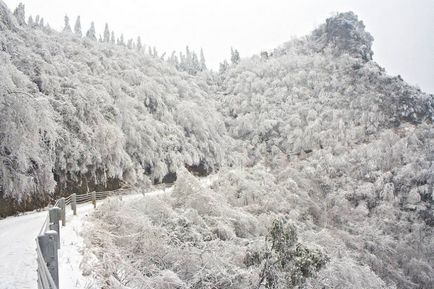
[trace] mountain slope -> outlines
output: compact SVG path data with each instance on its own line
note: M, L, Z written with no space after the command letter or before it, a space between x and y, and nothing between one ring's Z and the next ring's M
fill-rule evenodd
M433 205L434 163L434 97L406 84L401 78L388 76L383 69L372 60L371 46L373 38L364 29L364 24L350 11L330 18L309 36L286 43L272 52L244 59L238 65L229 67L221 76L219 109L225 117L225 122L231 136L245 143L252 163L261 163L268 168L278 195L287 191L284 203L292 209L290 220L302 228L305 240L323 248L333 257L330 265L322 274L324 279L316 285L322 287L328 279L332 288L345 284L345 288L367 286L357 282L352 284L339 278L358 280L369 277L353 276L356 272L347 271L347 276L337 277L343 267L354 268L357 263L365 264L389 286L401 288L432 288L434 272L432 239L434 223ZM342 248L349 259L345 261L336 247L346 243ZM230 185L237 196L237 187L242 180L238 180ZM255 194L254 190L247 189L246 195ZM252 182L247 188L256 185Z
M148 285L153 288L324 288L432 288L434 284L434 253L432 243L434 232L433 198L434 170L434 97L406 84L400 77L390 77L372 58L372 37L353 12L336 14L307 36L290 41L270 52L244 59L217 74L209 71L193 76L178 72L172 65L134 50L54 31L42 25L27 25L11 14L0 0L0 113L0 188L2 199L32 200L34 206L48 198L53 191L86 191L97 186L112 187L124 183L139 185L150 179L156 182L174 180L178 174L173 193L128 205L119 201L109 202L93 216L95 228L86 235L89 251L99 258L95 277L109 288L118 288L124 284ZM203 186L182 167L199 174L219 170L210 187ZM127 226L112 226L113 222Z

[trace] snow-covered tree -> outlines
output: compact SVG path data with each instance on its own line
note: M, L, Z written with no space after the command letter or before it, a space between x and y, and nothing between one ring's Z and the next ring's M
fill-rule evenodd
M80 16L77 16L77 17L74 27L74 32L77 36L82 37L82 32L81 25Z
M110 42L110 33L109 28L107 23L105 24L104 35L103 42L108 43Z
M178 69L179 71L179 62L178 58L176 54L176 50L175 52L174 50L168 59L167 62Z
M238 50L236 49L231 48L231 63L234 65L238 64L240 60L240 56Z
M91 26L87 32L86 35L86 37L90 39L95 41L97 40L96 36L95 25L94 27L94 22L91 22Z
M29 27L33 27L34 25L34 21L32 16L30 15L28 19L27 23Z
M138 51L141 51L142 49L141 37L139 35L137 38L137 43L136 47Z
M226 59L221 63L220 62L219 69L219 73L221 74L227 71L227 70L229 66L229 64Z
M133 43L133 39L129 39L127 43L127 48L129 49L133 49L134 44Z
M204 55L203 50L201 47L200 54L200 69L201 71L205 71L207 69L206 64L205 58Z
M14 11L14 15L17 20L18 24L22 26L26 25L25 18L25 8L24 4L20 3L19 4Z
M64 25L63 32L66 33L70 33L72 32L69 22L69 17L66 15L65 14L64 21Z
M191 62L192 60L191 67L191 74L195 75L197 72L201 71L201 67L199 61L199 60L196 53L194 52L193 51Z
M118 37L117 44L121 46L125 46L124 37L122 33L119 39Z

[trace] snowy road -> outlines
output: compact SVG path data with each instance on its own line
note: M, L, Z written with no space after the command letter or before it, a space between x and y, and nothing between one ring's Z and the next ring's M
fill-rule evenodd
M36 247L35 239L41 228L47 215L46 211L32 213L17 217L11 217L0 220L0 289L32 289L37 288L37 275L36 270L37 266L35 249Z

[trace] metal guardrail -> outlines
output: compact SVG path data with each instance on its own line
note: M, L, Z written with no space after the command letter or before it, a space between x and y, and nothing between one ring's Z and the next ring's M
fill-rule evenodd
M36 246L38 269L37 268L38 280L38 289L59 289L59 272L58 251L60 248L60 221L62 226L66 226L66 211L69 205L74 215L77 215L77 204L83 204L89 202L91 202L96 209L96 201L104 199L108 197L128 194L129 190L125 189L120 189L115 191L95 192L77 195L72 194L65 198L63 197L55 201L55 203L49 210L46 218L36 239Z

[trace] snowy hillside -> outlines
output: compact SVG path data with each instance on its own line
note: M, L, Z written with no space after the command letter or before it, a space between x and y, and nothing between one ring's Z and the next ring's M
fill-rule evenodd
M128 203L117 200L106 201L90 218L93 226L84 232L85 254L81 267L104 288L233 288L410 288L434 288L434 163L434 97L406 83L400 76L391 77L373 60L372 37L354 13L348 12L333 16L307 36L292 40L271 51L240 60L237 49L232 51L232 64L222 63L219 73L206 70L202 54L200 62L187 51L179 63L174 54L166 60L132 45L117 45L107 39L99 43L92 28L85 38L70 31L56 32L37 20L25 21L23 9L17 9L14 16L0 0L0 214L9 214L18 211L11 204L39 207L55 192L78 192L126 184L139 186L151 182L176 182L171 192ZM203 182L193 175L206 175L216 173Z
M244 156L247 167L222 168L210 188L202 186L186 171L181 173L170 196L155 197L154 201L129 205L111 203L94 215L95 227L89 231L89 250L101 260L97 278L112 288L214 288L430 288L434 286L433 240L434 232L433 199L434 165L433 96L408 85L399 77L390 77L372 59L371 46L373 39L352 12L336 15L305 38L293 40L272 51L225 66L217 78L218 109L223 115L228 132L241 147L230 155Z
M195 81L187 73L180 73L170 65L141 51L108 43L99 43L87 37L82 38L72 33L59 33L40 23L25 24L24 19L15 18L0 0L0 77L1 113L0 186L3 196L24 200L31 194L45 195L54 191L56 184L58 191L74 191L78 187L97 184L123 181L132 184L143 179L144 173L157 182L169 177L181 166L188 166L194 170L206 173L218 167L222 163L225 128L212 100L204 88L205 84Z

